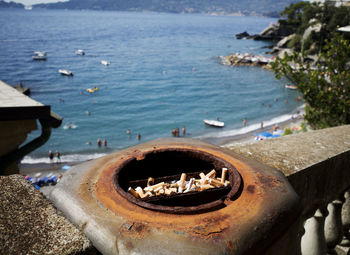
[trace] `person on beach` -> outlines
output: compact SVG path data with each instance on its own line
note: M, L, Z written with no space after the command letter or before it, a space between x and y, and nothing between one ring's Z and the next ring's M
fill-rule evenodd
M54 154L51 150L50 150L48 154L50 161L51 164L53 162Z
M245 117L243 120L243 126L245 127L247 123L247 119Z
M56 150L56 163L61 163L61 159L60 156L61 156L59 151Z
M107 147L107 140L105 139L104 138L103 143L104 147Z
M97 142L98 147L101 147L102 143L101 139L99 138L98 137Z
M264 124L262 120L261 122L261 129L265 128L264 127Z
M138 133L137 138L139 141L141 139L141 135L142 134Z
M185 136L186 132L186 130L185 125L182 129L182 135Z

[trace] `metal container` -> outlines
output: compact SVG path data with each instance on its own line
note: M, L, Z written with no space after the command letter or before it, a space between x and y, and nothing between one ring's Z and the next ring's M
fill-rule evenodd
M176 138L172 139L161 139L146 143L117 152L102 158L72 167L50 195L55 204L74 223L82 229L91 240L96 248L104 254L260 254L285 231L298 215L298 197L282 173L265 165L242 157L230 151L197 140ZM158 198L146 200L135 197L128 192L128 187L135 185L146 185L147 177L153 177L157 182L165 180L178 179L181 173L186 173L189 178L201 172L206 172L215 169L219 174L222 168L228 168L229 186L200 192L190 192L186 194L176 194L170 197L162 196Z

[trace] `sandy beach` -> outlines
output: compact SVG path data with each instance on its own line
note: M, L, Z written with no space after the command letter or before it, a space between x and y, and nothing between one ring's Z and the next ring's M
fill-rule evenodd
M278 127L282 130L287 127L300 126L303 120L300 114L299 117L282 122L271 125L265 126L261 129L255 130L242 134L232 136L203 138L202 140L209 143L219 146L226 147L236 143L245 143L260 142L255 140L255 136L254 134L268 131L269 132L271 131L274 125L278 125ZM69 169L62 169L62 167L72 166L83 162L63 162L61 163L48 163L26 164L19 164L20 174L27 176L42 178L43 177L51 174L56 175L60 174L64 175L64 173ZM277 138L270 138L273 139L279 139Z

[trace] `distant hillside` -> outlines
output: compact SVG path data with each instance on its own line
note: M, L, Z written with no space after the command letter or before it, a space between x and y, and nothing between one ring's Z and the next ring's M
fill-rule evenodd
M0 8L22 8L23 10L24 6L24 5L19 3L11 2L7 2L0 0Z
M69 0L71 1L46 4L38 4L33 6L33 8L62 9L79 9L108 10L131 11L146 11L159 12L182 13L208 13L227 14L240 13L244 15L254 15L275 16L279 16L279 14L284 8L297 0L248 0L250 1L242 0L127 0Z

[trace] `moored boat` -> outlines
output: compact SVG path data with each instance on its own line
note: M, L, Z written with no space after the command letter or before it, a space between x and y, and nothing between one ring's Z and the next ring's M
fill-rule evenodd
M78 55L83 55L81 56L85 55L85 53L82 49L78 49L75 53Z
M34 60L45 60L47 59L46 52L36 51L33 53L36 55L32 56L33 61Z
M211 126L216 127L220 127L220 128L224 127L224 122L216 120L205 120L207 119L203 120L205 124Z
M107 66L111 63L109 61L103 60L102 59L101 64L102 64L106 66Z
M60 69L57 71L63 75L69 76L73 76L73 72L65 69Z
M291 89L292 90L296 90L297 88L295 85L285 84L285 88Z

